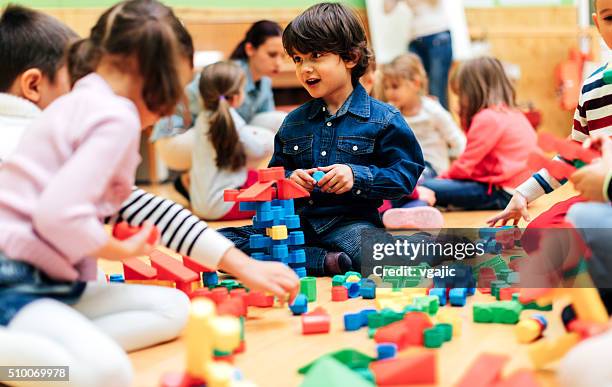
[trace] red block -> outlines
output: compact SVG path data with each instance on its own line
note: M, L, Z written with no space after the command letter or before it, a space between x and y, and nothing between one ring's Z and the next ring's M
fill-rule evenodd
M123 240L127 239L131 237L140 231L142 227L134 227L130 226L127 222L123 221L124 222L116 223L113 228L112 235L119 240ZM152 245L157 243L160 235L159 230L154 226L151 231L147 240L147 243Z
M478 287L485 288L490 288L491 282L492 281L496 280L497 278L496 274L493 268L487 267L482 267L484 268L480 268L478 278Z
M238 347L234 350L234 354L238 354L243 353L246 349L246 343L245 341L241 341Z
M212 299L212 291L207 288L200 288L195 290L189 294L189 298L192 299L196 297L205 297L211 299Z
M331 294L332 300L333 301L344 301L348 300L348 290L346 287L342 286L333 286L331 290L332 296Z
M500 301L511 301L512 299L512 295L515 293L519 292L519 290L515 288L502 288L500 289L499 290L499 297Z
M242 298L227 298L217 306L217 315L230 315L238 318L244 316L246 316L247 312L247 307L244 302Z
M579 144L571 140L563 139L557 137L549 133L539 133L538 144L545 152L551 152L556 151L564 158L568 160L580 160L586 163L590 163L595 159L601 157L600 153L592 149L584 148Z
M473 363L457 384L456 387L489 387L494 383L501 381L501 373L505 364L509 359L509 357L505 355L490 354L484 353L479 356Z
M274 182L259 183L258 182L239 194L236 201L239 202L255 202L270 201L275 198L273 196L274 190L273 188Z
M225 190L224 193L224 201L227 202L236 202L237 200L237 198L240 193L240 191L238 190Z
M402 357L371 362L369 368L374 374L377 386L402 386L416 384L437 384L437 374L436 356L434 351L426 351L407 357Z
M576 168L562 161L553 160L539 153L531 153L528 158L528 166L534 170L538 170L542 168L546 168L550 173L554 177L558 180L561 180L567 178L573 174L576 170Z
M176 288L188 294L191 294L191 284L200 280L199 274L185 267L181 262L158 250L154 250L150 256L152 266L157 269L158 275L156 279L174 281L176 284Z
M491 386L493 387L540 387L540 385L532 371L528 370L519 370L514 373L508 377L504 380L496 383Z
M192 377L188 374L184 373L173 372L164 374L160 383L160 387L195 387L200 386L206 384L202 380Z
M302 187L296 183L288 179L284 179L277 181L277 187L278 191L277 198L280 200L284 200L300 198L308 197L310 196L309 192Z
M328 313L323 308L319 307L309 313L304 314L301 318L302 324L302 333L305 334L328 333L330 329L330 317Z
M283 167L271 167L273 168L259 169L258 172L258 180L260 183L264 183L279 180L285 179L285 171Z
M130 258L122 261L123 265L124 277L125 280L153 280L157 275L157 270L137 258Z
M213 270L203 265L197 261L188 256L184 255L182 257L184 266L197 273L206 273L213 272L216 270Z
M520 293L519 302L523 304L527 304L536 301L541 297L547 296L555 289L547 288L523 288Z
M257 292L251 291L248 297L248 305L258 307L272 307L274 303L274 295L266 295L261 292Z
M433 325L425 313L417 312L410 312L405 315L403 320L395 322L384 327L378 328L374 336L375 342L380 343L391 342L397 344L398 350L402 350L409 346L423 346L423 331L428 328L432 327Z
M221 287L216 288L212 289L210 298L214 301L216 305L218 305L225 301L228 297L228 292L227 288Z
M482 294L491 294L491 288L489 287L485 288L478 288L478 291Z

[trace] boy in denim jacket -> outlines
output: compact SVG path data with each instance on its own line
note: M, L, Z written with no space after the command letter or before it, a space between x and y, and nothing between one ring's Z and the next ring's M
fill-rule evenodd
M306 240L306 268L310 275L332 275L352 270L361 270L361 231L383 227L377 208L386 200L392 200L411 194L424 167L424 161L418 142L398 110L370 97L358 81L367 68L371 55L367 45L365 31L358 17L346 6L336 3L320 3L309 8L290 23L283 33L283 46L296 65L296 76L314 99L293 111L287 116L275 138L275 149L269 167L283 166L289 178L309 191L312 196L296 201L296 211L300 216ZM249 236L260 232L249 226L222 229L221 232L243 250L249 252ZM318 170L326 173L317 183L311 175Z

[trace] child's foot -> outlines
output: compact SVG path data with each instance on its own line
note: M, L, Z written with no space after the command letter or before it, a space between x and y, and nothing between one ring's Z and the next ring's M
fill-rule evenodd
M414 228L419 229L438 229L443 227L444 223L443 217L440 211L432 207L417 207L413 208L395 208L386 211L383 216L383 222L386 228L391 229L410 229Z
M352 269L352 260L346 253L342 252L329 252L325 254L324 265L325 275L330 276L339 274L343 274Z

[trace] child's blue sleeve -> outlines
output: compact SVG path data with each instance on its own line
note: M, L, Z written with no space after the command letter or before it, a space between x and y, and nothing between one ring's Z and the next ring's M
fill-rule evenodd
M271 159L269 163L268 167L277 167L281 166L285 168L285 177L287 178L293 173L294 167L290 162L284 155L282 151L282 142L279 135L281 131L280 129L275 136L274 141L274 151Z
M377 164L368 166L352 164L346 164L352 169L354 177L354 184L352 190L353 196L361 198L390 200L399 198L405 195L410 195L416 186L418 179L424 169L424 161L421 149L413 133L399 113L392 113L376 141L374 159Z

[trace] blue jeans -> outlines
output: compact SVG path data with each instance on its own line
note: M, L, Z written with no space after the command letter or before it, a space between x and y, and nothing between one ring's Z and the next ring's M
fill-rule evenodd
M422 61L429 78L429 92L438 98L441 105L448 110L448 78L453 56L452 47L452 39L449 31L439 33L417 38L410 43L409 50L419 56Z
M360 271L361 267L361 231L370 229L375 230L379 228L372 223L361 220L357 220L343 219L329 229L321 233L317 234L307 222L302 222L302 231L304 232L305 242L304 250L306 255L306 269L309 275L317 276L321 276L325 275L324 268L324 263L326 252L344 252L351 258L353 265L353 270ZM221 228L219 232L233 242L237 248L249 255L258 250L252 250L249 246L249 235L260 234L264 233L261 229L256 229L252 226Z
M441 179L431 179L422 183L422 186L430 189L434 191L436 195L436 206L446 207L450 209L463 210L491 210L504 209L511 199L511 195L502 189L494 186L490 187L488 184L465 180Z

